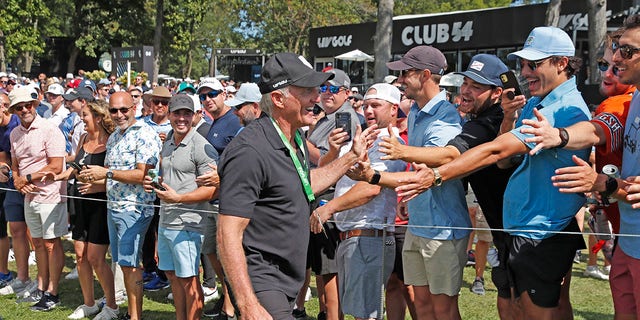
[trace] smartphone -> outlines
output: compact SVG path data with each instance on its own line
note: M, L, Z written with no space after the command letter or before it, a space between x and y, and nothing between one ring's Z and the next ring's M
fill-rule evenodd
M73 168L74 169L79 173L82 169L82 167L78 164L75 162L70 162L69 161L68 166Z
M521 95L523 94L518 80L512 70L510 70L506 72L501 74L500 77L504 89L514 88L516 90L513 92L508 92L506 96L510 99L514 99L515 96Z
M336 128L342 128L345 133L346 131L348 135L348 139L345 141L350 141L352 137L351 136L351 114L348 112L337 112L335 116L335 120Z
M148 176L153 179L152 180L151 184L154 188L162 191L166 191L166 187L165 189L159 182L159 178L158 171L157 169L149 169L148 172Z

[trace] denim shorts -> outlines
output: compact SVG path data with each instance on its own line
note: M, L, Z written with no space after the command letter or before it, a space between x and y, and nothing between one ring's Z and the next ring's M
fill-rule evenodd
M182 278L186 278L199 275L200 255L204 239L204 235L197 232L185 230L174 230L160 227L158 231L158 254L159 262L158 269L165 271L174 271L177 277Z
M136 212L122 212L114 213L109 209L107 220L109 232L109 238L111 247L112 261L117 262L119 266L128 267L139 267L142 259L142 246L146 232L152 220L153 215L147 215Z

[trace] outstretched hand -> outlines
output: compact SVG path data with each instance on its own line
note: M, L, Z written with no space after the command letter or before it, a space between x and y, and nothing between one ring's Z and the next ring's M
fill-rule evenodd
M381 157L381 160L394 160L403 158L403 150L407 147L399 142L399 137L395 135L392 124L388 125L389 136L381 137L381 141L379 144L379 151L387 155Z
M351 150L361 162L364 160L367 154L367 150L371 147L376 139L379 132L377 125L374 124L363 131L358 125Z
M421 193L429 189L432 185L434 181L434 173L432 169L423 164L411 163L415 170L415 174L411 177L399 180L402 185L395 188L398 196L401 197L403 202L407 202L417 196Z
M590 164L573 154L572 159L577 166L566 167L557 169L555 171L555 175L551 177L554 186L558 188L561 193L583 193L592 191L597 178L598 174L591 166Z
M534 155L542 149L549 149L561 144L561 142L558 129L551 126L546 117L541 112L534 108L533 112L538 120L526 119L522 120L524 125L528 125L531 126L520 129L521 133L535 135L534 137L526 138L525 143L536 143L536 146L530 150L529 154Z

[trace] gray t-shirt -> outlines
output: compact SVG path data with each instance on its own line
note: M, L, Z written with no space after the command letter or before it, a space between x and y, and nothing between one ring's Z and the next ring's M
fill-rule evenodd
M327 115L319 120L307 139L315 146L320 149L321 156L328 152L329 148L328 138L332 130L336 129L335 121L335 117L338 112L349 112L351 115L351 137L354 137L357 129L360 125L359 119L351 104L347 101L336 111Z
M198 188L195 181L196 177L212 170L207 164L217 164L218 154L214 147L203 137L192 129L183 140L177 146L174 142L172 132L166 137L161 153L161 173L164 182L180 194L188 193ZM161 201L159 227L175 230L188 230L203 234L206 227L206 219L207 212L212 210L211 205L207 201L191 204L172 204Z

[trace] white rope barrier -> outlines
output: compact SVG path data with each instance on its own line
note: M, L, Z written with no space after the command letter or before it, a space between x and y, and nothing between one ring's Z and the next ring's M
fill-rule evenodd
M630 237L640 237L640 234L612 233L581 232L563 231L551 231L527 229L488 228L456 226L429 226L386 224L380 224L370 223L366 225L372 228L382 229L390 227L401 228L405 228L409 227L413 228L432 229L462 230L479 231L500 231L508 233L514 232L523 233L538 233L542 232L550 234L586 235L603 236ZM164 206L176 207L173 210L182 210L186 211L213 214L217 213L217 210L204 210L184 208L179 207L180 204L165 204ZM90 201L107 202L111 202L108 200L83 197L66 195L61 195L61 197L69 199L77 199ZM163 206L123 200L118 202L120 202L147 207L161 208ZM18 192L17 190L9 188L0 187L0 189L9 192ZM338 222L334 219L330 219L326 222Z

